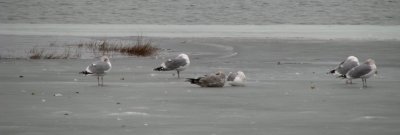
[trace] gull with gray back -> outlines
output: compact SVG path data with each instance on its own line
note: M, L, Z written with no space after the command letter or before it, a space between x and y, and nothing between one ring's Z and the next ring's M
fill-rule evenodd
M187 54L181 53L183 54L179 54L176 58L172 59L169 59L161 64L159 67L152 69L155 71L167 71L176 70L177 72L178 78L180 78L180 72L185 70L190 64L190 60Z
M84 71L80 72L80 74L89 75L97 76L98 86L103 86L103 76L110 71L112 66L111 65L110 59L106 56L102 56L99 61L96 61L89 65ZM101 79L101 84L100 82Z
M357 57L353 56L348 56L346 60L342 61L337 67L329 72L327 73L335 74L333 75L339 76L347 74L348 71L357 66L359 66L359 61ZM352 83L350 79L345 81L347 82L345 83Z
M361 78L363 83L363 87L367 87L366 79L369 78L374 75L377 74L377 66L375 65L375 61L372 59L367 59L366 62L358 66L353 68L344 75L340 76L351 80L352 79L356 79Z

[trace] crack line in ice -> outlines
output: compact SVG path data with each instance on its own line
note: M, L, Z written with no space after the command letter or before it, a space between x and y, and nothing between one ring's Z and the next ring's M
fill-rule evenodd
M107 115L114 116L124 116L135 115L148 116L149 114L148 113L140 112L124 112L120 113L111 113Z
M387 117L381 116L362 116L355 119L358 120L373 120L380 119L384 119Z

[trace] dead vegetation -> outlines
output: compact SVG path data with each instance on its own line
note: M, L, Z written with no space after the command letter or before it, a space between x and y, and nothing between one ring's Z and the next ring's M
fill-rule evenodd
M28 57L31 59L64 59L77 58L81 57L82 53L90 53L94 56L108 55L112 55L117 54L129 56L138 56L142 57L151 56L155 55L160 49L153 46L151 41L145 41L141 35L136 38L136 42L132 41L108 40L97 40L82 42L76 44L68 45L64 46L62 51L59 49L51 49L54 47L42 48L35 47L27 51Z
M111 40L111 41L106 40L98 41L94 41L78 44L78 47L83 47L92 50L93 53L101 53L102 55L106 55L112 53L119 53L123 55L134 56L141 56L143 57L155 55L159 49L159 48L153 46L151 41L144 41L143 37L142 36L138 36L136 40L136 42L132 42L126 41L127 42L119 41L115 41Z
M29 59L64 59L79 58L81 54L80 53L76 47L75 50L76 51L71 51L72 48L68 47L64 47L63 50L59 50L52 48L50 50L48 49L35 47L27 51L27 52Z
M151 42L146 42L144 43L140 41L137 41L136 45L132 46L124 46L118 49L119 52L123 54L129 55L130 56L134 56L151 56L155 54L159 49L160 48L153 47L151 44Z

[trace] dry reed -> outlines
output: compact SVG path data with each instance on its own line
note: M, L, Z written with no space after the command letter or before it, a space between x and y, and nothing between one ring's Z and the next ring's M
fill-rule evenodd
M80 57L80 54L77 48L75 52L72 52L70 47L65 47L63 51L64 52L62 52L55 50L47 50L44 48L38 49L40 48L35 47L27 51L27 52L29 59L65 59L76 58Z
M143 57L155 55L160 49L153 46L151 41L144 41L143 36L138 36L135 42L126 42L111 40L112 41L106 40L95 40L86 42L82 42L74 45L70 45L64 46L64 51L58 51L53 48L40 48L35 47L27 51L28 57L31 59L64 59L77 58L81 57L82 49L87 50L95 56L104 55L109 55L113 53L118 53L122 55L133 56L139 56ZM75 53L70 49L75 49Z

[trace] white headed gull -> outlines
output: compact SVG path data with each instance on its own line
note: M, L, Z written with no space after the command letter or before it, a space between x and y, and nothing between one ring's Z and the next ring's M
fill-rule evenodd
M236 71L238 72L231 72L228 74L227 81L231 86L244 86L245 84L246 78L245 74L241 71Z
M349 79L354 79L361 78L363 83L363 87L367 87L366 80L368 78L374 75L375 74L377 74L377 66L375 65L375 61L372 59L367 59L366 62L358 66L353 68L344 75L341 76L341 77Z
M337 67L329 72L329 73L339 76L344 75L350 70L355 67L360 65L359 62L358 58L354 56L348 56L346 60L342 61ZM346 83L352 83L351 80L347 80Z
M186 69L190 64L190 62L189 58L187 54L181 53L183 54L179 54L176 58L172 59L169 59L161 64L159 67L155 68L154 67L154 71L167 71L176 70L177 72L178 78L180 78L180 71L182 71Z
M94 62L85 69L85 71L80 72L80 74L91 75L97 76L98 84L98 86L103 86L103 77L106 73L110 71L112 66L111 65L110 59L106 56L102 56L99 61ZM100 84L100 80L101 78L101 82Z

